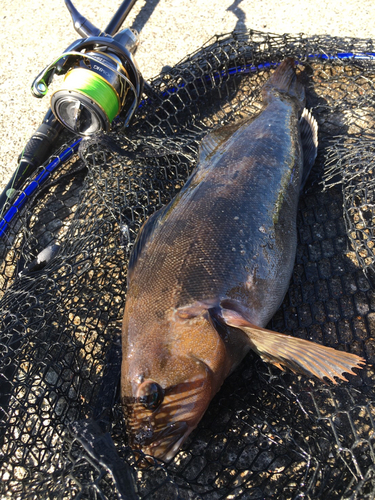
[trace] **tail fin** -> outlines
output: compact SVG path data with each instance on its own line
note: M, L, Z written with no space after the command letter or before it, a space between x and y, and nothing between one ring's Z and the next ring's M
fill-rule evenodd
M295 70L295 66L294 59L290 57L284 60L278 67L265 84L262 91L262 97L264 102L269 102L275 93L274 91L286 94L297 99L303 109L305 102L305 92L303 84L298 79Z

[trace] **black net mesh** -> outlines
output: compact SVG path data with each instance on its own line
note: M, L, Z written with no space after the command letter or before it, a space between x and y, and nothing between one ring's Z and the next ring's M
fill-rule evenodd
M14 219L0 244L1 268L0 408L1 498L115 499L119 498L176 499L285 498L370 499L375 495L375 441L374 372L371 365L375 358L375 292L373 286L375 219L373 160L375 76L372 41L323 37L279 36L250 31L221 36L152 81L134 123L125 132L118 127L111 135L82 142L80 152L55 173ZM294 273L287 295L270 328L363 355L369 363L358 376L336 387L272 369L250 354L222 387L197 428L172 462L141 470L126 442L124 421L118 395L121 356L120 331L126 293L127 261L136 235L143 221L178 192L196 164L199 141L210 129L260 109L260 89L273 64L290 55L304 62L309 76L308 103L319 123L319 156L300 202L298 218L299 242ZM34 265L36 255L50 244L60 245L56 256L44 267Z

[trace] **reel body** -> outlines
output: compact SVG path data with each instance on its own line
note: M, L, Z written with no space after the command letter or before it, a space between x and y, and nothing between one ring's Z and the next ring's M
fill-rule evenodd
M122 115L124 126L128 124L139 103L143 87L143 80L133 56L138 44L138 35L127 27L112 38L107 35L93 36L76 41L55 61L42 71L34 81L32 87L33 94L37 97L42 97L47 94L48 88L55 74L65 74L64 85L51 96L51 108L54 114L61 124L72 132L82 136L86 136L101 132L108 132L115 117Z

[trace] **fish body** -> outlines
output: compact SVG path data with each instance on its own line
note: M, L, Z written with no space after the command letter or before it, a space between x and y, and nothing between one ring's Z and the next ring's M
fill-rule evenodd
M123 323L122 395L131 446L163 460L170 460L202 417L209 403L227 377L251 349L279 367L287 366L293 370L331 379L360 366L363 360L351 354L343 353L264 329L280 305L288 288L294 264L297 240L296 227L297 206L301 187L316 157L317 125L311 114L304 110L305 96L303 87L296 77L293 59L287 59L278 68L263 88L264 107L259 115L219 129L208 135L202 142L197 168L184 187L171 203L152 216L144 225L136 242L129 265L127 299Z

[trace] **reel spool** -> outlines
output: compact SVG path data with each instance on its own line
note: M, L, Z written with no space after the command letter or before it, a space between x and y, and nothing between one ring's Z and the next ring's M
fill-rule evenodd
M51 108L54 114L65 127L79 134L90 135L101 130L109 131L110 125L121 110L127 90L127 85L123 83L120 77L97 62L92 63L87 53L79 67L74 68L67 73L64 82L64 87L53 94L51 98ZM117 71L122 70L127 75L120 61L116 65ZM109 57L103 54L100 59L108 61ZM95 52L89 54L95 56Z
M106 35L90 37L76 41L53 63L46 68L35 80L32 86L32 92L37 97L43 97L47 93L49 85L55 73L66 75L62 87L53 93L51 100L51 108L54 114L61 124L73 133L83 136L88 136L100 132L108 132L115 118L119 115L124 116L124 126L128 123L135 111L139 103L143 87L143 79L134 60L133 55L138 44L138 35L128 28L113 37Z

